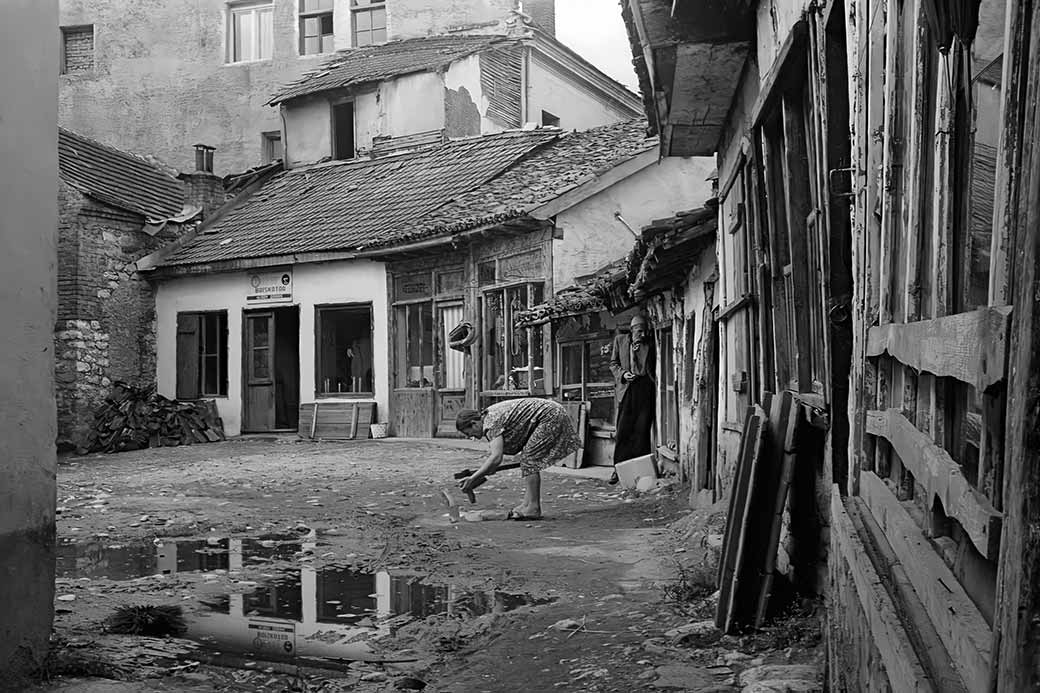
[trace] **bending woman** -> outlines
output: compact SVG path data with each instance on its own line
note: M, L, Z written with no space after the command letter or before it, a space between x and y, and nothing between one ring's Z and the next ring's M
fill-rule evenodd
M490 406L483 412L465 409L457 415L456 428L467 437L486 439L490 444L490 454L482 466L471 476L459 483L464 492L471 490L499 467L505 454L518 456L524 484L524 499L522 504L512 509L507 517L517 520L541 519L540 488L540 471L579 449L580 442L562 405L551 400L535 398L522 398L500 402Z

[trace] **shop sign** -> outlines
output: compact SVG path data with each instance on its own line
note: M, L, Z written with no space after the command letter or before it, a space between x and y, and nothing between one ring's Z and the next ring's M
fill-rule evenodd
M295 646L295 624L282 622L260 621L252 620L248 622L248 627L252 636L252 645L256 651L275 651L287 654L293 653Z
M292 290L292 269L287 269L252 273L249 277L249 286L246 299L249 304L263 304L291 302L293 297Z

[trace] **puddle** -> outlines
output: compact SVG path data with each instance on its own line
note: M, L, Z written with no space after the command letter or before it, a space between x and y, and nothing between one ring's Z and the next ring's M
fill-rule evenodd
M118 545L99 542L66 543L58 546L58 576L66 578L107 578L119 581L171 573L234 573L248 567L259 567L262 575L253 582L239 582L242 592L199 595L199 609L187 609L188 638L204 646L209 658L234 666L249 666L249 660L296 661L300 658L315 658L336 669L350 661L387 661L375 653L371 643L412 621L434 615L463 619L549 603L553 600L494 590L466 590L453 585L424 582L421 576L383 571L372 573L336 565L316 567L292 561L317 544L300 541L299 536L271 535L254 539L158 540L154 543ZM283 561L264 572L264 564Z

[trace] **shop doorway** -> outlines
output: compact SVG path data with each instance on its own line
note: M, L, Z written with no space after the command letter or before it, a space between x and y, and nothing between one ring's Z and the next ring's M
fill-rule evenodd
M300 384L299 377L299 310L297 306L244 312L243 339L243 432L295 431L298 425Z

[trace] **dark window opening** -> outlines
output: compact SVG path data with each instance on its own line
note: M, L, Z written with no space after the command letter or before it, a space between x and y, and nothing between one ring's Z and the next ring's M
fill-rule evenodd
M63 74L89 72L94 69L94 34L93 25L88 26L70 27L62 28L62 56L61 65Z
M356 156L354 133L354 104L350 102L332 105L333 129L333 158L341 160L351 159Z
M299 24L300 44L300 55L308 55L325 53L334 51L333 0L300 0Z
M176 398L188 400L203 397L216 397L227 396L227 313L223 311L197 313L177 313L176 362Z
M507 288L485 291L482 298L485 322L485 390L518 390L534 393L545 392L544 373L544 327L523 328L515 327L515 318L518 313L542 302L545 293L541 284L527 284Z
M678 413L676 395L672 328L667 328L658 331L658 341L661 369L659 380L659 400L661 408L659 444L674 450L678 450Z
M431 301L398 307L397 331L398 337L398 388L433 388L435 379L434 366L434 336L433 305Z
M317 342L318 349L316 374L317 380L317 392L322 395L362 395L371 396L373 392L373 368L372 309L370 304L363 305L327 306L316 308Z
M542 110L541 115L541 125L544 127L560 127L560 118L557 116L547 111Z
M280 131L272 131L262 133L262 161L264 164L283 159L284 156Z
M360 47L387 42L386 3L375 0L351 0L353 35L353 47Z

